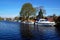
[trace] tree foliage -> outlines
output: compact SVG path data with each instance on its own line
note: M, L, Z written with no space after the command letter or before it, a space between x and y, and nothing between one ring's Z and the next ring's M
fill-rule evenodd
M19 20L19 17L15 17L14 20Z
M7 21L11 21L11 18L6 18Z
M39 13L38 17L39 15L39 18L43 18L43 14L42 9L40 9Z
M35 14L35 12L34 14L35 10L32 5L33 4L27 3L25 3L22 7L20 14L21 17L30 18L28 17Z
M4 20L4 18L0 17L0 20Z
M46 14L46 11L42 8L41 7L39 13L37 17L40 19L40 18L44 18L44 15L42 14Z

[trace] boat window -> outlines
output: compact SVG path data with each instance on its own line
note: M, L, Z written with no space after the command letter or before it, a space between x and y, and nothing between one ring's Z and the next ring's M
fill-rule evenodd
M42 21L48 21L46 20L39 20Z
M44 20L39 20L42 21L46 21Z

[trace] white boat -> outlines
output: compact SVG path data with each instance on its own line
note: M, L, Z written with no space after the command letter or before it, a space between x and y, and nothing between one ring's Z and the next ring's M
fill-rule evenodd
M24 21L22 22L20 23L27 23Z
M21 22L21 20L14 20L14 22Z
M17 21L20 22L21 22L21 20Z
M34 22L30 22L24 21L20 23L30 24L34 24Z
M36 21L35 24L40 25L41 25L48 26L46 25L54 26L55 24L55 22L51 22L45 19L39 19L39 21Z

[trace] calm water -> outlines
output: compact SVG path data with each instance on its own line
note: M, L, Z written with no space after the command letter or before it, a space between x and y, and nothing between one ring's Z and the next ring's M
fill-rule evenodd
M37 26L37 25L34 26L34 25L27 25L27 24L23 24L23 26L22 27L24 27L25 30L24 30L26 34L29 35L29 36L26 37L24 38L24 36L23 36L24 39L26 40L60 40L60 29L58 28L58 29L54 27L51 27L51 26L39 26L39 25ZM26 29L28 30L29 29L29 31L26 31ZM29 34L27 34L27 32L29 33ZM31 34L30 36L29 34ZM25 27L24 26L25 26ZM26 28L27 27L27 28ZM31 36L32 35L32 36Z
M20 26L19 28L20 24L16 22L14 22L2 21L0 21L0 40L20 40L21 39L20 30Z
M0 21L0 40L60 40L60 30L56 29L58 28L52 27L47 27L49 26L44 27L43 25L43 27L41 26L34 25L36 26L32 25L24 24L16 22L12 22L4 21Z

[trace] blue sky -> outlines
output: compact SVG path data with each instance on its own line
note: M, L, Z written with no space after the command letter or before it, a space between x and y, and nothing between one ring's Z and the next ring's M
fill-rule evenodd
M12 17L19 16L19 12L20 12L23 4L26 3L30 3L34 6L33 7L45 6L44 7L46 11L46 15L51 15L55 13L56 15L60 15L59 12L60 14L60 0L0 0L0 16L3 17Z

